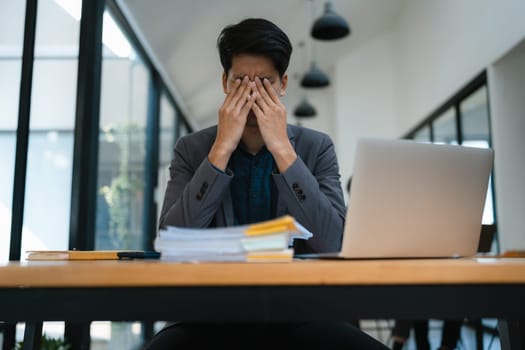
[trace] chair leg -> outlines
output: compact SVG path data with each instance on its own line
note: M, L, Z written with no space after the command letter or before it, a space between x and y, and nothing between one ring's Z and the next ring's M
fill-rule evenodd
M418 350L430 350L430 344L428 338L428 333L429 329L428 320L417 320L419 321L414 321L413 325L414 329L416 345Z
M476 349L479 350L483 350L483 337L484 335L482 321L481 319L477 320L473 320L472 323L475 331L476 339Z
M36 350L40 349L41 345L42 330L43 322L39 321L41 322L27 323L25 325L24 339L23 350Z
M463 320L444 320L442 330L442 346L449 349L455 349L460 338L461 331L461 327L463 323Z
M16 325L17 324L4 324L3 331L3 339L2 350L11 350L15 347Z
M525 349L525 321L521 320L508 320L498 319L498 329L500 337L501 349L504 350Z
M146 343L152 339L154 335L154 322L150 321L145 321L143 322L142 323L142 335L144 343Z
M71 350L90 350L90 322L66 322L65 327L64 333L64 337L71 345Z

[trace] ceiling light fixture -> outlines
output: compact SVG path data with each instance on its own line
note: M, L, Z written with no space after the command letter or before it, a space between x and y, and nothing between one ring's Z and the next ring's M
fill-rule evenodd
M307 101L306 97L303 97L303 98L299 105L295 108L294 112L294 116L298 117L299 118L309 118L317 116L317 112L313 106Z
M303 77L301 81L301 86L307 88L319 88L328 86L330 83L329 77L322 71L316 65L315 61L312 61L310 69Z
M337 14L333 11L331 2L327 1L325 4L325 10L322 16L317 19L314 23L311 32L312 37L321 40L332 40L339 39L345 37L350 34L350 27L346 20L342 17Z

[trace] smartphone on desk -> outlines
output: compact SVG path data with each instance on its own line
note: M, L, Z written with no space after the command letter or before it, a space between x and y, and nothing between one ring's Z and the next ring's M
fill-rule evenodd
M122 251L117 253L119 260L124 260L143 259L159 259L160 257L160 252L152 251Z

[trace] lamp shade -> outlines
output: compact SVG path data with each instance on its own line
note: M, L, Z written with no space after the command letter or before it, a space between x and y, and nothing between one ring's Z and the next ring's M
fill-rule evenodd
M303 77L301 81L301 86L307 88L317 88L329 86L330 82L328 76L318 68L314 61L312 63L310 69Z
M310 118L316 116L317 113L315 109L306 99L307 98L303 98L299 105L295 108L294 113L295 116L299 118Z
M350 34L350 29L349 25L345 19L334 12L332 8L332 4L328 1L325 5L325 11L323 15L314 22L311 32L312 37L321 40L333 40L342 38Z

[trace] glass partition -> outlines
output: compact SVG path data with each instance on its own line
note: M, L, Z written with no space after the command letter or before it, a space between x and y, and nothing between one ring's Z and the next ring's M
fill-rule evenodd
M64 1L40 0L38 6L35 42L35 56L33 76L25 200L24 217L24 224L22 236L22 259L26 250L45 249L67 249L69 238L70 208L73 153L73 134L75 119L76 98L81 1L70 1L68 6ZM74 3L78 7L70 7Z
M0 11L0 137L0 262L5 262L9 260L10 237L12 214L11 216L13 189L16 146L16 132L18 121L18 115L22 54L24 27L25 1L13 0L4 0L2 4L2 11Z
M143 226L146 148L146 131L148 107L148 90L150 82L150 71L110 12L106 10L103 16L103 36L99 148L95 244L95 249L142 249L143 241ZM102 349L126 349L139 348L141 341L142 327L140 323L112 322L92 322L90 331L93 346Z
M444 113L436 112L431 115L423 125L411 133L412 138L419 141L424 141L432 139L434 143L449 144L460 144L467 147L492 148L491 136L488 91L485 73L482 73L463 90L440 107L438 111L445 109ZM489 179L488 190L481 224L488 225L497 224L494 205L494 187L491 175ZM496 233L491 251L498 252L498 237Z
M418 142L431 142L431 138L430 127L429 125L423 127L416 132L414 134L413 139Z
M456 118L456 114L454 108L450 108L442 114L435 119L432 123L433 130L434 136L433 143L454 144L458 143L457 135Z
M157 196L157 223L156 227L158 227L158 221L167 183L169 179L169 168L173 155L173 150L175 142L175 130L177 119L177 112L176 110L164 92L161 96L160 105L160 131L159 154L158 179Z
M478 146L484 148L490 147L489 111L487 96L487 90L485 85L460 103L462 130L462 136L463 144L471 146Z
M104 14L103 37L103 49L101 91L99 156L95 249L142 249L144 171L148 92L150 73L141 58L137 53L107 10Z
M491 147L489 120L489 110L486 86L483 86L460 103L461 118L462 126L462 137L463 141L462 145L471 147L486 148ZM483 216L482 220L483 224L494 224L494 218L492 180L491 176L488 189Z

